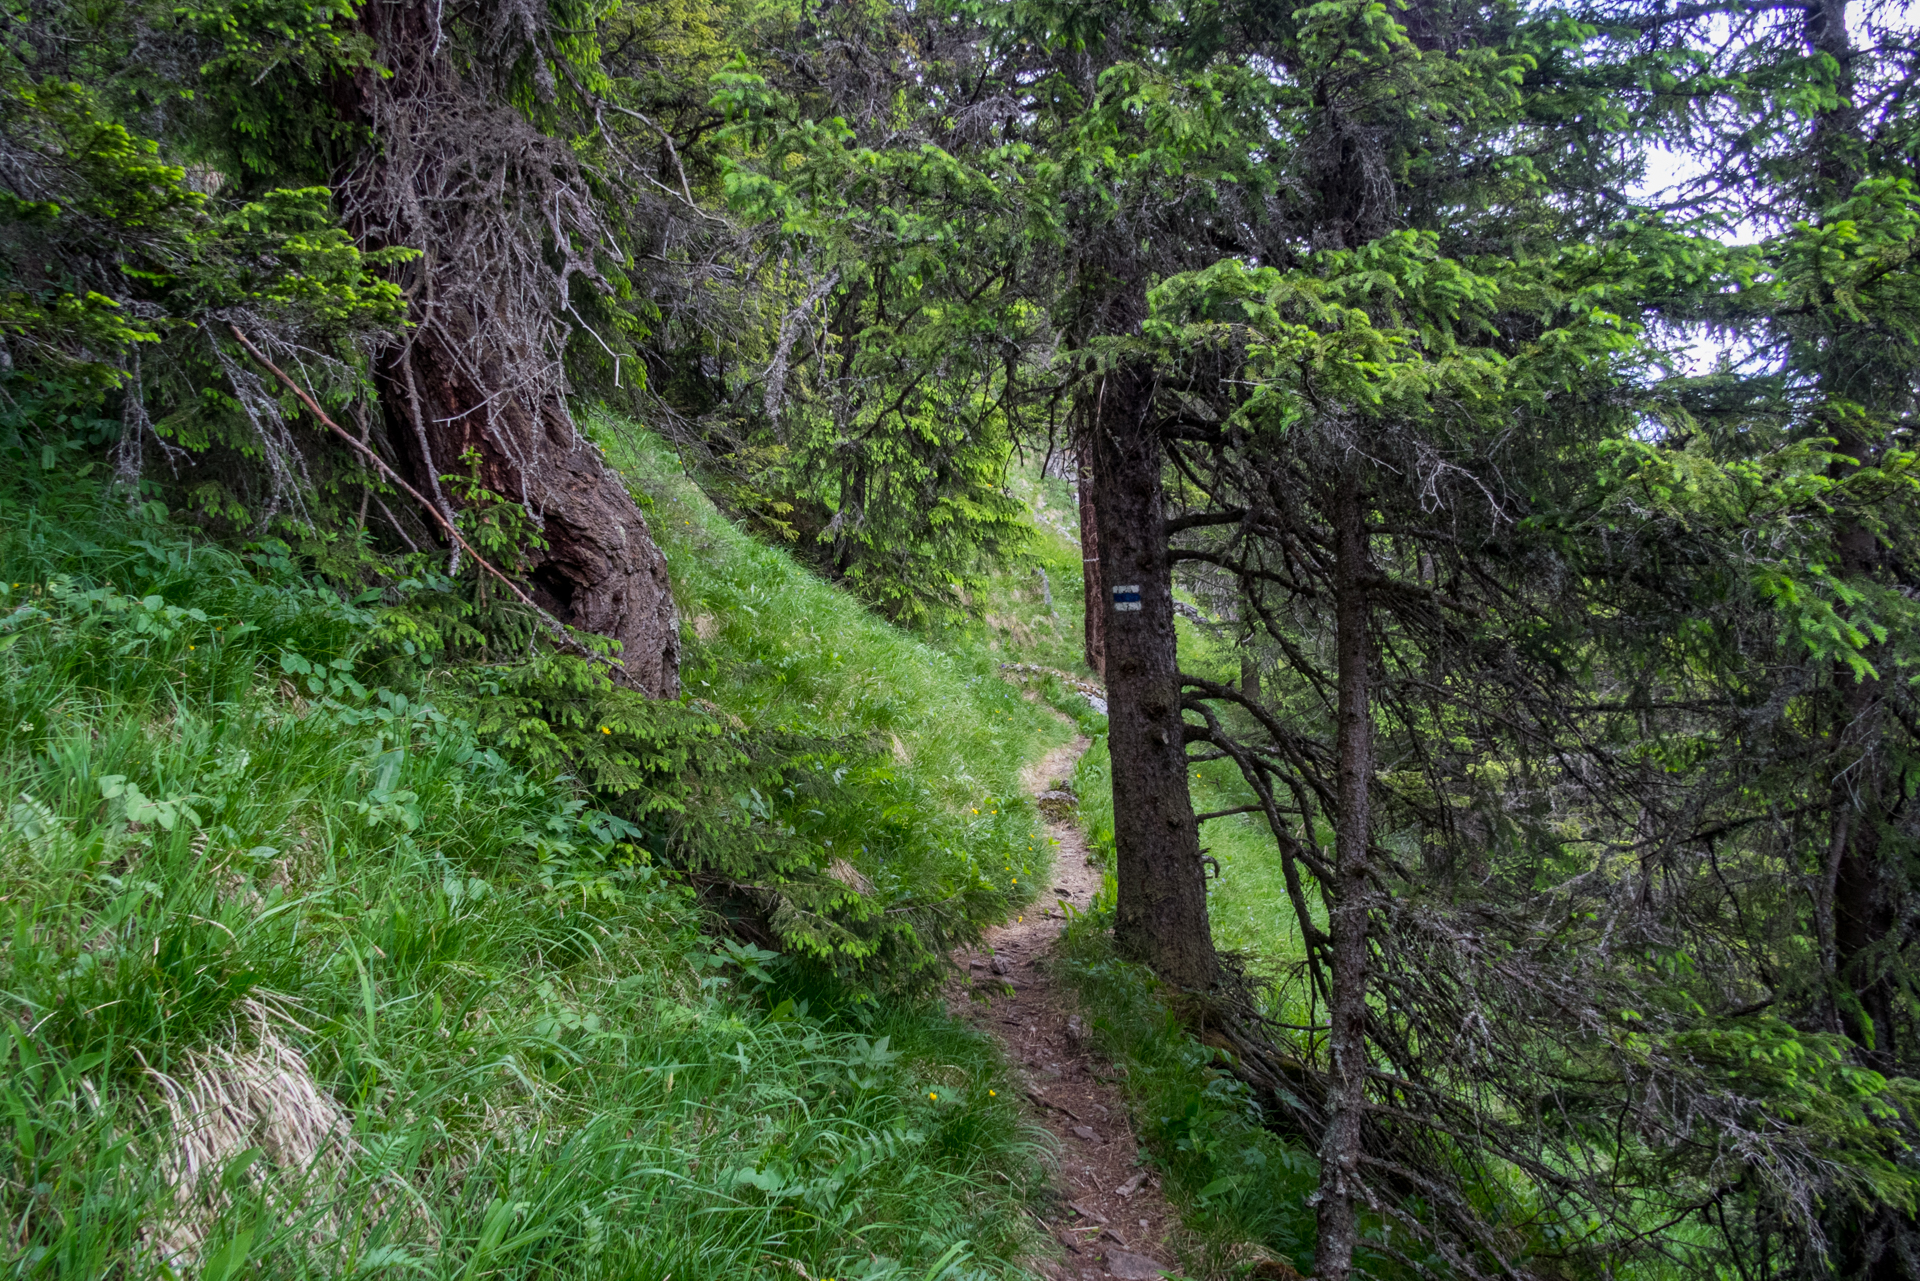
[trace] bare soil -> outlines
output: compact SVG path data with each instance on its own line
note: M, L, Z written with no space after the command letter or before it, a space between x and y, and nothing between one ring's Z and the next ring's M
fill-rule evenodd
M1179 1274L1169 1244L1180 1227L1177 1213L1164 1201L1151 1168L1143 1164L1113 1067L1094 1051L1071 993L1054 980L1047 962L1067 919L1061 904L1089 910L1103 878L1071 813L1071 798L1058 789L1089 742L1080 737L1029 766L1022 781L1040 802L1056 862L1049 891L1018 919L987 932L984 950L956 954L961 971L949 993L951 1008L1002 1041L1022 1081L1031 1118L1058 1138L1058 1195L1045 1216L1048 1228L1063 1247L1062 1260L1036 1260L1035 1269L1057 1281L1145 1281Z

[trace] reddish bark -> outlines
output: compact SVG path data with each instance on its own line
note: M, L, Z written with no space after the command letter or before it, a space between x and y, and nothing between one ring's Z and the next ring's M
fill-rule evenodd
M595 199L569 147L535 128L508 100L502 87L479 82L456 62L451 9L378 0L363 7L358 20L386 73L363 72L334 87L342 113L367 129L373 141L337 173L334 186L349 225L368 250L402 245L422 252L396 273L411 302L413 328L379 358L376 370L390 446L408 480L452 515L441 475L462 470L461 454L476 450L483 486L526 507L548 544L527 561L530 595L567 625L618 641L627 684L654 697L678 694L678 633L666 566L641 513L619 478L572 423L558 354L570 340L569 291L581 280L605 289L590 247L606 239ZM532 38L517 28L468 35L507 43L489 54L498 66L531 51L511 44Z

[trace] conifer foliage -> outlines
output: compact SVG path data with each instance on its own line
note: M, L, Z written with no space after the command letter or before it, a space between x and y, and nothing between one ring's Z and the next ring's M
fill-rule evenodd
M23 0L0 11L0 448L34 494L104 486L142 520L166 510L349 610L395 683L430 682L517 766L582 788L607 836L671 867L756 965L776 952L847 1008L930 988L943 950L1024 894L933 859L965 844L956 795L930 785L854 827L842 782L890 796L903 747L853 735L836 706L750 726L684 685L721 674L704 638L744 626L668 581L654 497L634 498L616 469L624 413L646 423L719 507L895 623L951 639L1037 535L1008 475L1036 455L1078 489L1090 666L1105 680L1115 875L1110 943L1217 1054L1218 1085L1311 1170L1316 1276L1920 1277L1920 703L1920 444L1920 36L1896 1L924 0L476 0L208 0L192 6ZM1273 940L1246 956L1215 946L1209 824L1251 823L1277 877ZM784 683L789 637L755 638L735 676ZM62 579L62 608L166 609ZM163 804L123 778L104 799L159 822ZM1197 769L1233 803L1196 814Z

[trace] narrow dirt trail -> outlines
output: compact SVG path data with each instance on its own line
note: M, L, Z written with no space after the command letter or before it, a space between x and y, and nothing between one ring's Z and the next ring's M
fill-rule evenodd
M1032 1118L1058 1137L1060 1198L1047 1216L1047 1225L1064 1249L1063 1261L1039 1260L1035 1268L1058 1281L1149 1281L1178 1273L1168 1242L1180 1219L1160 1194L1156 1177L1138 1161L1139 1148L1112 1067L1092 1049L1071 993L1056 983L1044 963L1066 922L1061 902L1083 911L1090 908L1103 878L1071 813L1071 797L1058 789L1089 744L1082 736L1031 764L1022 776L1027 791L1039 801L1056 860L1050 890L1019 919L987 932L984 950L956 955L964 970L950 994L950 1007L1002 1041L1023 1083Z

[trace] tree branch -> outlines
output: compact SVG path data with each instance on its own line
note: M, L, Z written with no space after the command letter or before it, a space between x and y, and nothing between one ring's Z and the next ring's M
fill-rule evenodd
M385 477L431 514L455 543L511 592L513 596L535 614L562 645L588 658L603 662L625 674L624 664L611 656L594 651L570 635L561 623L529 597L516 583L477 552L438 506L403 479L370 448L345 431L326 414L311 395L275 364L235 325L229 324L230 332L251 357L280 380L318 421L371 463Z

